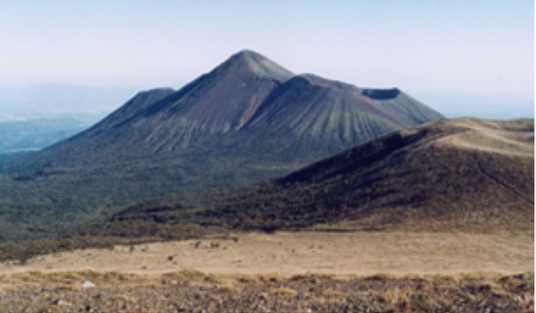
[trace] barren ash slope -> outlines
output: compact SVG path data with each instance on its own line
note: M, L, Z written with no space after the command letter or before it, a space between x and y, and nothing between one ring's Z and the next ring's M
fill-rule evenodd
M257 53L245 50L234 55L210 72L201 76L179 90L159 89L142 92L90 129L30 156L3 166L0 171L0 211L6 212L0 220L0 226L10 227L21 222L38 225L61 220L68 224L98 218L138 201L176 191L238 186L286 174L308 163L333 154L391 131L423 124L443 116L396 89L388 90L361 89L354 86L310 75L296 75ZM22 228L13 226L13 234Z
M491 121L479 119L463 118L450 120L440 120L418 127L393 132L313 164L280 178L225 192L205 192L195 197L184 194L173 194L136 205L117 214L104 225L93 226L89 234L139 236L141 230L153 229L152 234L165 237L168 230L179 232L184 225L210 225L233 229L254 229L265 230L288 229L318 229L429 232L508 233L534 233L534 120Z

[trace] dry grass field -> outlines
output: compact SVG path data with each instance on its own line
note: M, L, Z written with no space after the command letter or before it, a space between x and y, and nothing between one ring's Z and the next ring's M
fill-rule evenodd
M489 272L509 274L534 270L534 237L530 234L502 234L486 235L457 233L347 232L277 232L273 234L249 233L231 235L221 239L216 236L186 241L156 243L134 246L116 246L113 250L105 249L79 250L34 257L23 265L13 261L0 263L0 274L34 271L46 272L91 270L104 271L117 271L137 273L162 273L186 269L221 274L276 274L287 275L311 273L368 275L379 273L414 274L452 274L482 272Z
M133 246L116 246L112 249L87 249L37 256L22 264L17 261L7 261L0 264L0 312L106 312L117 313L238 312L391 312L534 312L534 234L528 233L473 234L467 233L351 232L301 231L297 232L253 233L236 233L223 236L207 236L196 240L151 243ZM84 288L82 283L87 280L95 284L95 288Z

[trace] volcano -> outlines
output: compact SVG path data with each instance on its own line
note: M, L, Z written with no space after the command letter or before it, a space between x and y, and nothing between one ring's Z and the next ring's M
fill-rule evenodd
M0 204L0 211L7 212L4 219L19 222L22 216L29 216L34 213L20 213L29 210L42 213L42 217L53 223L60 221L75 223L89 219L99 219L137 201L178 191L210 189L243 185L286 174L316 160L329 156L392 131L420 125L444 117L398 89L367 89L309 74L296 75L256 52L245 50L234 55L208 73L202 75L179 90L164 88L141 92L91 128L68 139L46 148L28 157L3 165L0 176L0 197L5 201ZM33 218L23 218L25 222L32 224Z

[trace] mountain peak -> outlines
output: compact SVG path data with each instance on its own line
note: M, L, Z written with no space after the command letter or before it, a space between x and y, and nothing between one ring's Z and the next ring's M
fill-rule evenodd
M256 57L260 57L265 58L264 56L259 53L252 50L247 49L243 49L233 55L234 56L239 56Z
M244 62L248 64L253 64L263 62L264 60L268 60L266 57L254 51L246 49L244 49L232 55L228 58L228 61L235 62Z
M251 50L244 49L234 54L219 66L215 71L231 72L235 75L250 75L254 77L264 78L268 78L283 82L291 78L294 74L281 66L262 55Z

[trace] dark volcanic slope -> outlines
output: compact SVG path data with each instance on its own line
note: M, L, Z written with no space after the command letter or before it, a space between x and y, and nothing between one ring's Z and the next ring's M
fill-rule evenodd
M107 225L108 231L96 226L90 232L130 236L141 235L140 228L151 234L167 236L172 233L180 234L183 223L220 226L242 229L268 229L304 227L375 230L454 231L493 233L504 231L533 232L534 221L534 120L516 120L501 122L473 119L437 120L424 126L394 132L311 165L281 178L233 190L195 194L174 194L139 204L119 213Z
M144 158L149 157L155 162L165 154L181 155L187 148L217 146L217 150L203 151L204 154L220 154L222 150L239 148L247 160L256 160L250 151L262 150L265 158L266 147L279 149L271 156L284 162L278 166L287 167L286 162L304 164L319 158L327 156L394 130L419 125L442 117L441 115L396 89L392 92L383 90L361 89L354 86L309 75L296 76L263 56L250 51L242 51L229 59L211 72L200 77L175 93L170 89L159 89L141 93L87 132L60 144L51 147L19 166L15 170L35 168L40 171L45 164L47 168L84 163L89 159L92 165L105 166L123 157L132 159L134 155ZM244 183L229 176L225 184L215 184L202 181L195 188L230 186ZM259 179L274 175L259 173ZM300 152L308 148L316 150L305 153ZM102 160L103 164L97 165L97 160Z
M108 214L135 202L172 192L242 185L285 174L304 165L392 131L425 123L443 116L397 90L378 90L364 89L310 75L297 76L259 54L249 51L243 51L234 55L210 72L201 76L178 91L158 89L140 93L115 112L90 129L30 156L3 166L0 177L0 226L12 227L14 231L3 235L12 237L23 228L15 225L39 225L58 222L79 223Z
M299 137L307 137L320 138L324 140L336 140L344 142L357 142L371 139L390 130L402 127L409 127L410 125L390 114L377 103L360 94L358 89L352 86L324 79L310 75L299 75L288 81L269 98L247 126L250 129L263 128L267 126L273 131L289 134Z

